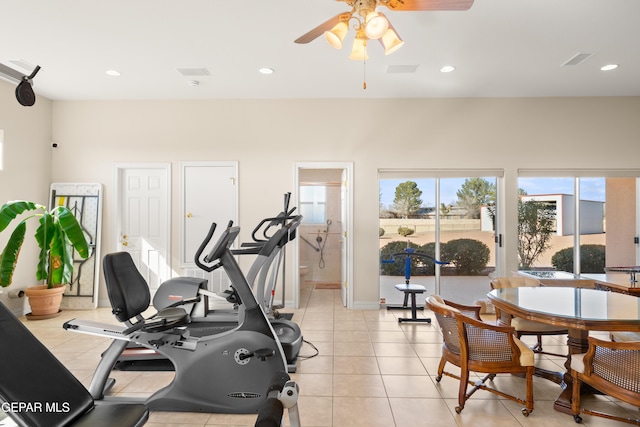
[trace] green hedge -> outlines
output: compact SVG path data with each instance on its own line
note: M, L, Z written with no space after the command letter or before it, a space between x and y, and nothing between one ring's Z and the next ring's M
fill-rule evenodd
M457 275L483 275L491 255L489 247L480 241L472 239L457 239L441 244L441 260L451 262L445 268L453 268ZM404 256L397 256L394 263L382 263L383 260L390 260L393 254L404 252L407 247L407 241L394 241L383 246L380 251L380 274L391 276L404 276ZM435 275L435 265L433 261L427 258L411 257L411 276ZM431 242L421 246L409 241L409 247L413 248L416 252L420 252L431 256L435 256L435 243Z
M580 245L580 273L604 273L605 263L605 245ZM559 271L574 272L573 246L556 252L552 257L551 262L554 267Z
M472 239L463 238L452 240L441 246L441 257L443 261L449 261L454 268L457 275L478 275L483 274L489 260L490 255L490 251L489 247L480 241Z
M398 234L404 237L414 234L414 229L402 226L397 229Z

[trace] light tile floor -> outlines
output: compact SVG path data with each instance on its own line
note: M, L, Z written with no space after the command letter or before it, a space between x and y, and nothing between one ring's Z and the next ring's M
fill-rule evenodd
M305 340L314 344L320 350L317 357L299 360L297 372L291 376L300 386L299 407L303 426L369 427L470 426L575 426L572 416L554 411L553 402L560 392L559 385L536 376L534 380L535 411L527 418L520 413L521 405L480 390L467 403L461 414L456 414L458 381L445 376L439 384L434 380L441 352L441 337L436 325L424 323L397 323L397 317L405 317L410 314L399 310L348 310L342 307L339 290L318 289L309 286L302 288L302 309L282 311L294 312L293 320L301 326ZM24 322L82 382L88 385L101 353L110 341L99 337L65 331L60 327L64 321L74 317L117 323L107 307L91 311L65 311L56 319ZM255 415L237 415L194 413L153 412L147 425L151 427L172 426L252 426L255 421ZM171 380L172 372L114 372L117 382L112 392L125 396L146 396ZM632 412L637 416L637 408L614 402L602 395L584 399L590 406L620 413ZM524 379L507 375L496 378L495 383L509 391L524 395ZM537 355L537 365L560 371L564 361L558 358ZM627 425L613 421L585 415L582 424L589 427ZM544 346L551 351L564 352L563 337L545 337ZM306 343L300 352L303 357L315 352Z

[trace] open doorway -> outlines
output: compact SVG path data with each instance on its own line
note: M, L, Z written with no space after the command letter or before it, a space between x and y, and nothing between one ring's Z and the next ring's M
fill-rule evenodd
M296 201L299 213L304 217L298 231L299 239L296 239L295 262L297 284L294 299L297 307L299 302L301 288L311 288L340 289L343 305L349 308L352 304L351 271L352 245L350 241L351 213L352 200L348 183L351 181L352 163L326 163L300 163L296 165Z

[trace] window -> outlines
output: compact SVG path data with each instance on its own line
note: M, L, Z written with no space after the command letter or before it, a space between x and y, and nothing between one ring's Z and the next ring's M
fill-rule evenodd
M519 213L519 270L559 270L577 274L586 273L604 273L604 266L636 265L637 246L634 239L637 235L635 210L637 185L637 171L581 171L574 176L562 176L562 172L544 171L521 171L517 186L520 190ZM544 227L544 216L539 214L524 221L527 203L546 203L555 207L548 214L553 217L553 226Z
M324 224L326 220L326 186L322 185L315 185L311 186L307 185L300 185L299 200L299 207L300 213L303 217L302 223L320 224Z

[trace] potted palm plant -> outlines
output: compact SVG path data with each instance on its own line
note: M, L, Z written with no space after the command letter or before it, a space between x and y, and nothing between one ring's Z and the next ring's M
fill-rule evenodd
M74 248L83 259L89 257L89 248L84 233L74 215L67 207L57 206L50 210L44 206L34 202L20 200L5 203L0 209L0 234L20 215L21 220L13 230L0 256L0 286L6 287L11 284L26 232L27 222L33 218L39 218L39 225L34 236L40 250L36 268L36 279L44 283L25 289L32 311L30 317L34 319L49 317L58 313L65 287L71 280L74 266L73 253ZM25 212L29 216L22 217Z

